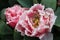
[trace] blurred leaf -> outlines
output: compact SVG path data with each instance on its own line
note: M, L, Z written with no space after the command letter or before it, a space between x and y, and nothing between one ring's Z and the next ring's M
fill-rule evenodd
M24 7L28 7L28 8L32 6L33 4L33 0L17 0L19 3L20 4Z
M36 37L32 37L24 36L24 40L40 40L40 39Z
M41 40L39 38L35 37L23 36L21 36L21 33L16 31L15 29L14 34L14 40Z
M47 7L53 8L55 11L57 2L56 0L41 0L41 3Z
M17 5L17 0L9 0L8 2L10 5L11 6L15 5L16 3Z
M60 30L59 28L60 28L60 27L55 26L54 24L52 31L53 31L52 33L53 33L53 35L54 37L53 37L53 40L60 40L60 31L59 31ZM59 29L59 30L58 30Z
M37 0L39 4L40 2L41 4L41 0Z
M21 36L21 34L15 30L14 31L14 40L23 40L23 36Z
M0 0L0 10L4 9L2 8L7 8L9 5L8 0Z
M39 2L37 0L33 0L34 5L35 4Z
M58 7L55 13L57 17L55 24L56 26L60 27L60 7Z
M1 35L12 34L13 32L13 30L5 23L1 20L0 21L0 33Z
M4 16L5 9L3 9L0 13L1 13L0 16L3 21L5 21L5 14Z
M0 34L0 40L13 40L13 34L9 34L3 35Z

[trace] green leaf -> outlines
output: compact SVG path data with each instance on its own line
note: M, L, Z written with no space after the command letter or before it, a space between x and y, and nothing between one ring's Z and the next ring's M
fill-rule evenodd
M13 32L13 30L5 23L3 22L5 21L0 20L0 33L1 35L12 34Z
M41 0L41 3L47 7L49 7L55 10L56 8L57 1L55 0Z
M21 36L21 34L15 30L14 31L14 40L23 40L23 36Z
M15 29L14 31L14 40L41 40L39 38L35 37L31 37L24 35L26 36L21 36L21 33L16 31Z
M57 16L57 18L55 24L56 26L60 27L60 7L58 7L55 13Z
M0 16L3 21L5 21L5 14L4 16L5 9L3 9L0 13L1 13Z
M60 27L58 27L54 25L52 30L53 32L52 31L54 38L53 36L53 40L60 40ZM58 29L59 29L59 30L58 31Z
M24 36L24 40L41 40L39 38L35 37Z
M33 0L34 5L35 4L39 2L37 0Z
M9 34L3 35L0 34L0 40L13 40L13 34Z
M20 4L24 7L28 7L28 8L32 6L33 4L33 0L17 0L19 3Z
M8 1L9 0L0 0L0 11L4 8L8 7L9 6Z
M10 0L7 2L11 5L9 6L14 6L12 5L17 4L17 0Z
M41 4L41 0L37 0L39 4L40 2Z

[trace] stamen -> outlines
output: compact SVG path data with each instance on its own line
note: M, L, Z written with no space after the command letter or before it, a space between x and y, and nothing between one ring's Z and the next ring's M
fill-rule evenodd
M37 27L39 24L39 17L40 17L38 13L37 12L34 16L33 20L32 18L33 23L33 27L36 28L37 28Z

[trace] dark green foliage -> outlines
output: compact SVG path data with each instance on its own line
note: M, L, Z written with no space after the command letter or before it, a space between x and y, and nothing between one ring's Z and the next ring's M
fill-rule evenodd
M18 0L9 0L8 2L10 6L12 6L16 4L20 4L16 1Z
M16 0L24 7L28 7L28 8L32 6L33 4L33 0Z
M7 8L9 5L8 0L0 0L0 12L3 8Z
M32 37L24 36L24 40L40 40L40 39L36 37Z
M3 9L0 14L0 16L1 20L6 21L6 18L4 14L5 10L6 9Z
M21 34L15 30L14 31L14 40L23 40L23 36L21 36Z
M55 10L56 8L57 1L55 0L41 0L41 2L44 6L52 8Z
M0 20L0 34L4 35L7 34L12 34L13 32L13 31L4 21Z
M13 31L4 21L0 20L0 39L2 40L6 40L11 39L9 40L13 39Z
M60 7L58 7L56 11L55 12L56 16L57 14L57 18L55 24L56 26L60 27Z

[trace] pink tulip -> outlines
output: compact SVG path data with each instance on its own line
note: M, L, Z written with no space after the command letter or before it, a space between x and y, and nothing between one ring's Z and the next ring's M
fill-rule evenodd
M31 37L37 37L42 38L46 33L51 32L52 26L54 25L56 17L54 14L54 13L53 9L49 8L46 8L44 11L44 6L40 4L36 4L33 6L28 10L23 13L20 18L17 24L16 25L15 29L19 32L22 32L20 33Z
M22 7L18 5L14 5L13 7L10 7L6 9L5 14L7 20L7 24L8 24L13 28L14 28L18 21L20 17L25 10L27 10L27 8L22 8Z

